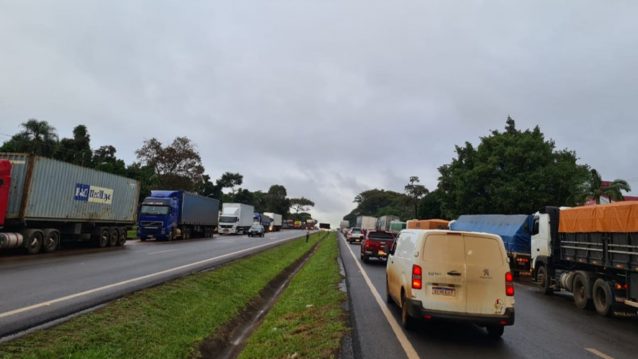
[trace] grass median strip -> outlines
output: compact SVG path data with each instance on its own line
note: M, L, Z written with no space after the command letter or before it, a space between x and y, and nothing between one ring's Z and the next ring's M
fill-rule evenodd
M237 315L262 288L288 266L304 255L318 240L320 234L313 234L309 244L301 239L228 264L213 271L191 275L156 287L147 289L117 300L98 310L76 318L52 328L36 332L21 338L0 345L0 358L154 358L184 358L196 354L198 344L219 327Z
M301 358L322 358L337 357L340 347L341 339L348 329L342 305L347 295L338 289L341 278L337 261L338 247L334 232L322 242L316 252L294 278L264 320L262 324L250 338L239 358L245 359L256 358L283 358L295 356Z

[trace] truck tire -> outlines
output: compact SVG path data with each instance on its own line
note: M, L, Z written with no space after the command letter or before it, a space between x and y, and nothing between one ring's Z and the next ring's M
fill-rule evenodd
M415 329L416 325L416 319L412 317L409 313L408 306L408 302L406 298L405 299L405 294L402 290L401 299L401 304L402 302L401 311L401 323L404 329L411 331Z
M576 307L580 309L587 309L591 307L591 293L588 293L589 289L589 285L587 282L587 278L581 273L577 273L573 280L572 291Z
M488 335L491 339L498 339L503 335L504 331L504 326L502 325L491 325L486 327L486 328Z
M613 313L611 309L613 302L613 296L612 292L611 287L608 282L601 278L598 278L594 283L592 291L592 298L595 310L599 314L603 316L609 316Z
M174 228L173 227L167 235L166 238L167 241L173 241L175 238L175 232L176 232Z
M104 248L108 246L110 238L110 232L108 228L107 227L103 227L98 229L97 234L96 243L99 248Z
M393 300L389 292L389 288L387 276L386 277L386 303L391 304L393 303Z
M49 253L55 251L59 247L60 241L60 232L56 229L45 229L43 233L43 239L42 252Z
M127 238L127 230L125 227L121 227L119 228L118 229L118 241L117 245L121 247L125 245Z
M32 254L36 254L40 252L42 247L44 234L41 230L33 229L29 229L24 232L25 243L24 245L27 253Z
M119 239L119 234L117 228L113 227L110 227L109 230L109 241L108 246L113 247L117 246Z
M551 286L551 279L549 276L545 265L540 265L537 270L536 277L538 285L542 288L544 294L549 295L553 293L553 290Z

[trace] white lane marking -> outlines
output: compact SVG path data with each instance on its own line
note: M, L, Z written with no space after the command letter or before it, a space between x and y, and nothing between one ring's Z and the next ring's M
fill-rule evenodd
M419 355L405 335L399 324L391 313L388 307L372 283L366 272L361 265L359 261L343 236L340 236L351 254L372 294L387 320L405 352L406 356L410 359L418 359Z
M158 272L134 278L77 293L51 300L20 308L6 312L0 313L0 319L37 309L84 296L105 290L140 281L146 279L181 270L221 259L253 250L290 240L296 237L292 237L271 242L222 255L202 260L172 268Z
M166 253L175 251L178 249L172 249L168 250L165 250L153 252L148 253L148 255L152 255L157 254Z
M614 359L613 357L603 353L593 348L585 348L585 350L601 358L606 359Z

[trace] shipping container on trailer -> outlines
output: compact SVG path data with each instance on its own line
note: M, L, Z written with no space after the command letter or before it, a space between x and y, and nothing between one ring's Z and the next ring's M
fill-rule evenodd
M29 253L36 253L40 251L50 252L56 250L62 241L84 241L93 240L101 247L112 245L123 245L126 239L126 231L135 223L140 186L138 181L120 176L34 155L14 153L0 153L0 159L4 164L4 172L9 172L9 185L4 184L0 185L0 197L5 197L4 220L1 224L0 248L24 247Z

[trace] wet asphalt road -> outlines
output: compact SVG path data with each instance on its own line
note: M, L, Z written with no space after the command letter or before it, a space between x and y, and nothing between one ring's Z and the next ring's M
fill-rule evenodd
M494 341L487 338L484 329L468 324L444 322L422 323L415 332L407 332L401 329L420 358L624 358L638 358L638 318L604 318L591 311L581 311L574 306L570 295L564 294L545 296L529 282L523 281L516 284L516 321L514 326L507 327L501 340ZM346 244L341 236L340 247L346 273L354 331L353 336L355 358L407 358L405 352L368 287L360 270L355 261L359 261L379 295L385 301L385 262L362 264L359 259L359 244ZM400 311L396 305L389 305L390 314L400 324ZM348 248L354 252L356 260L352 256Z
M67 249L49 254L33 255L0 255L0 337L8 335L99 304L139 289L151 286L190 273L210 268L304 235L305 231L290 230L266 234L264 238L250 238L246 236L223 236L215 235L214 239L202 239L178 240L170 242L156 241L141 242L137 240L130 241L123 247L103 249L93 248L81 248Z

